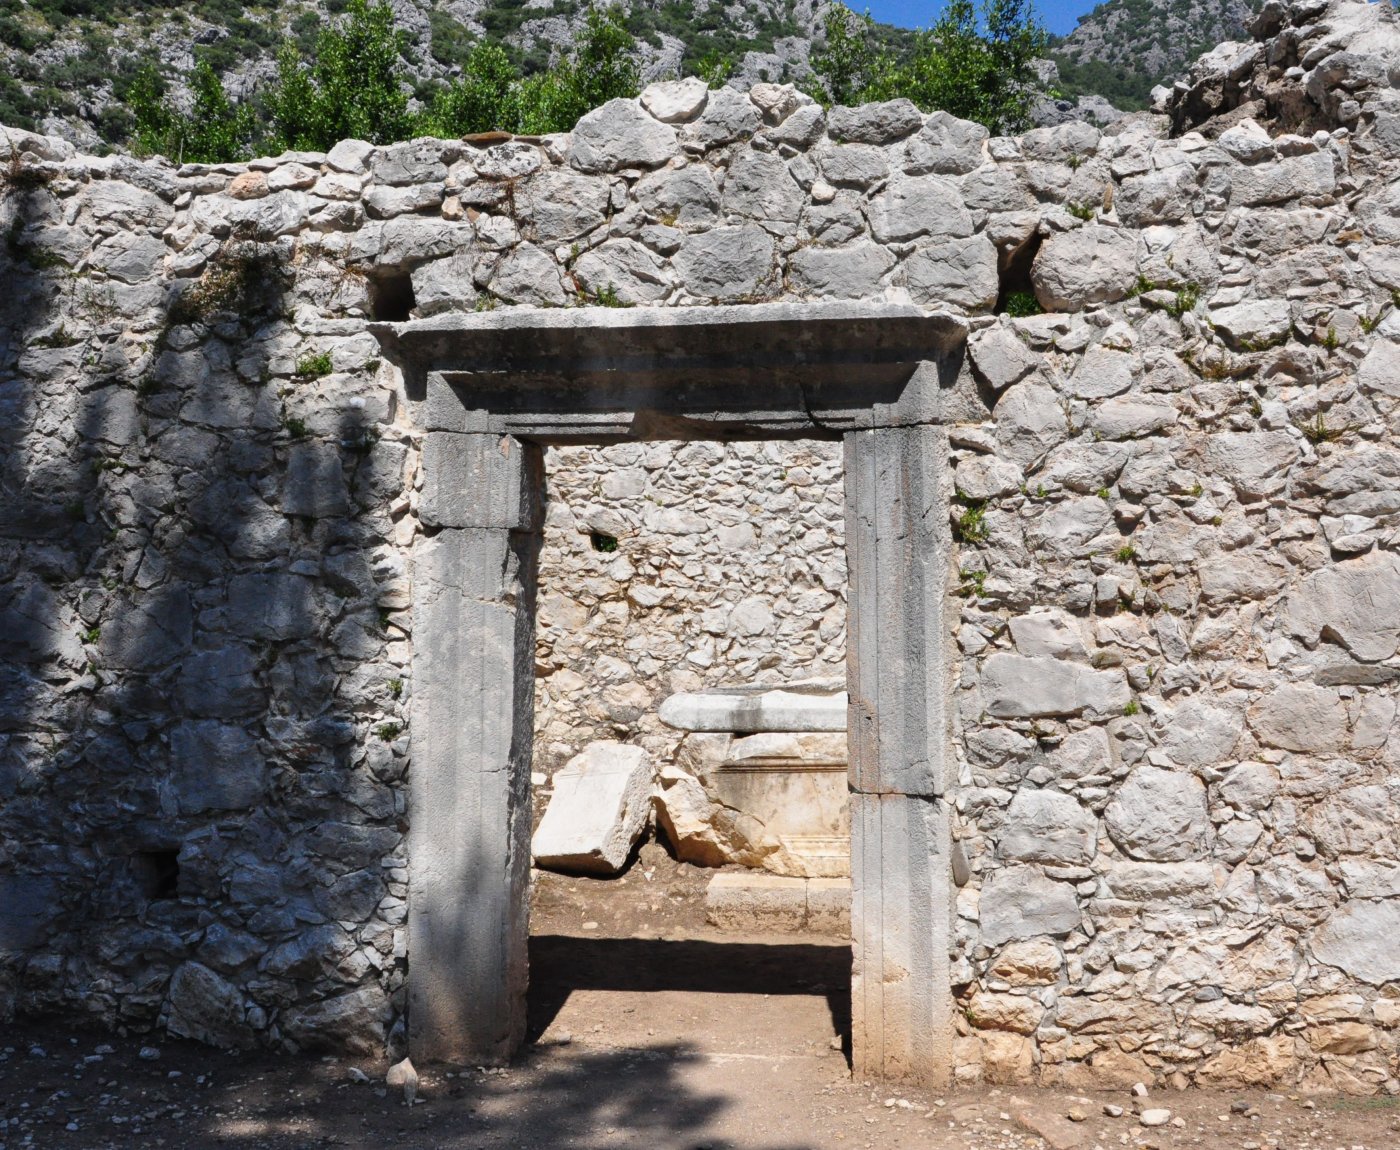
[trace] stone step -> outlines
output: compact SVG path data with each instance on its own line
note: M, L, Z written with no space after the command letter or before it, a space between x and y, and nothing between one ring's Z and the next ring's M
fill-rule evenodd
M711 878L706 895L706 920L717 929L747 932L811 933L832 936L848 937L850 933L851 884L849 878L799 878L752 872L723 872Z

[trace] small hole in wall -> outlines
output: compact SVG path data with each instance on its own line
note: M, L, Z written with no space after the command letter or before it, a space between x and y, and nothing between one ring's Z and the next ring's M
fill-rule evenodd
M369 289L371 316L375 321L394 322L404 322L409 320L416 303L410 274L406 271L381 271L373 272L369 279Z
M173 849L163 849L137 852L131 858L131 872L143 896L150 901L176 898L179 876L178 851Z
M1000 252L999 257L1000 292L996 309L998 314L1006 314L1016 317L1040 314L1043 310L1036 298L1031 275L1032 266L1041 245L1041 238L1037 232L1018 247Z
M596 552L611 553L616 551L618 547L618 541L616 537L600 532L595 531L590 534L591 545Z

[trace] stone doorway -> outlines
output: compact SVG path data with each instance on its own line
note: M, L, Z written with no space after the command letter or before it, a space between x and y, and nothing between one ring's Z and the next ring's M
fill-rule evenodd
M387 354L401 365L424 437L419 514L425 533L414 553L412 764L410 797L409 1036L414 1057L482 1064L506 1061L525 1036L534 626L545 445L653 440L840 438L843 444L848 578L849 779L852 847L852 1060L856 1075L940 1084L950 1076L952 1030L948 959L951 873L944 768L949 736L944 605L948 589L948 444L940 423L956 381L966 327L960 320L899 305L780 305L616 310L516 310L374 326Z

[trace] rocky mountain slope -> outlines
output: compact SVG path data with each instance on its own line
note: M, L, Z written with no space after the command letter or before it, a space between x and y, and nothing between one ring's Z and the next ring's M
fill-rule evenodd
M1121 108L1132 110L1146 108L1153 85L1169 83L1184 73L1197 56L1222 41L1246 39L1245 22L1260 6L1260 0L1106 0L1081 19L1077 29L1057 45L1052 56L1059 69L1059 88L1067 95L1093 94L1105 97Z
M153 60L171 75L188 72L198 52L224 74L231 93L244 94L274 75L276 46L289 37L309 46L324 22L347 9L345 0L19 0L0 0L0 123L63 135L90 149L123 139L128 124L121 103L140 66ZM645 80L688 72L705 59L733 61L733 81L745 87L758 82L795 80L806 72L810 45L820 23L820 0L620 0L638 44ZM390 0L398 23L409 35L409 73L420 88L455 72L476 39L489 38L505 43L527 68L544 67L582 24L587 0ZM896 41L905 33L889 27L882 33Z
M94 149L124 140L130 122L122 105L133 78L143 64L154 61L173 76L189 71L197 53L213 62L235 94L246 94L274 75L276 47L287 37L309 46L323 22L346 10L345 0L4 0L0 0L0 123L64 135L82 147ZM1077 30L1057 45L1047 78L1070 99L1051 120L1088 114L1103 119L1104 104L1075 111L1075 96L1101 96L1123 109L1144 108L1153 85L1177 78L1200 52L1223 40L1238 38L1259 0L1107 0L1083 18ZM807 72L811 44L821 25L821 0L620 0L638 44L646 80L688 73L704 60L729 60L737 85L798 80ZM587 0L391 0L399 25L409 33L409 73L420 89L454 73L474 41L485 37L504 42L527 68L542 68L581 24ZM881 25L880 35L897 44L909 33Z

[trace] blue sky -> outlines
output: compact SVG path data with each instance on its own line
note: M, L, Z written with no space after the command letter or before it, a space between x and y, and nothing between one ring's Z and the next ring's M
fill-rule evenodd
M906 27L926 27L933 22L942 7L941 0L868 0L869 11L876 20ZM1064 35L1074 29L1078 17L1096 6L1097 0L1037 0L1037 7L1042 21L1051 32ZM865 5L850 2L849 6L858 11Z

